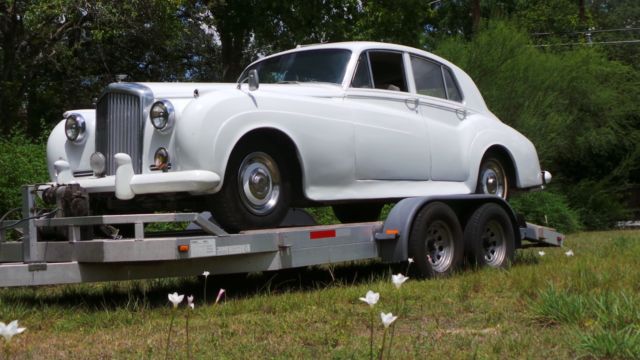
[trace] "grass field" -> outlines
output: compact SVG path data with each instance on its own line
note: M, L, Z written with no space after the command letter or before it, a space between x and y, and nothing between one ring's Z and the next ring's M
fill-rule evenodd
M249 359L276 358L364 359L370 356L369 329L370 307L359 299L369 290L380 292L380 301L375 305L374 340L376 353L384 332L379 315L380 311L397 313L390 358L409 359L441 358L446 359L481 359L636 358L640 357L640 231L611 231L573 234L567 237L565 249L545 248L543 257L534 249L520 250L514 265L507 271L470 269L446 279L420 280L411 277L398 291L391 283L391 273L406 272L407 263L392 267L378 263L354 264L237 276L209 277L207 283L207 305L203 304L203 276L190 278L0 290L0 320L6 322L17 319L27 330L8 343L0 339L1 357L21 359L88 358L165 359L168 331L174 314L168 358ZM166 295L173 292L195 295L195 311L182 304L174 311ZM228 296L220 304L213 304L218 288L226 288ZM185 325L187 314L189 318L189 342ZM575 256L564 256L570 248Z

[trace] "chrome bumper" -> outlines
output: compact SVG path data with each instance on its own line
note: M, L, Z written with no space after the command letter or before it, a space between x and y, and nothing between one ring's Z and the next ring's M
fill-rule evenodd
M161 172L149 174L135 174L130 155L119 153L115 155L116 161L116 171L114 176L78 178L73 176L69 163L64 160L57 160L54 165L56 173L56 181L57 185L76 183L86 189L88 193L114 192L117 198L123 200L133 199L134 195L173 192L208 193L220 184L221 179L219 175L211 171L199 170L168 172Z

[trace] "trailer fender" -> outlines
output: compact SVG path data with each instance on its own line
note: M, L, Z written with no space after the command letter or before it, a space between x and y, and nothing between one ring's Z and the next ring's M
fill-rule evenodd
M509 204L499 197L491 195L481 195L472 194L468 195L433 196L406 198L397 203L391 210L383 225L382 230L376 236L382 261L390 263L406 261L408 257L408 244L412 226L417 213L427 204L434 201L442 202L450 206L456 214L463 230L468 220L475 210L484 204L491 202L498 204L505 209L511 220L515 236L515 248L519 248L521 244L520 222L516 214Z

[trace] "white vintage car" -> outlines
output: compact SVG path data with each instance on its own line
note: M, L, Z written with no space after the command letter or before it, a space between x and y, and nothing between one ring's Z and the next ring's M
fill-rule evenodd
M378 217L382 204L411 196L487 193L506 198L510 190L540 188L551 176L541 170L533 143L491 114L473 80L457 66L431 53L404 46L371 42L345 42L300 47L263 58L246 67L237 84L215 83L112 83L98 100L96 109L68 111L53 131L46 146L50 177L55 184L77 183L89 193L92 212L168 210L174 209L211 210L219 223L231 231L278 225L291 206L332 205L338 218L343 222L372 220Z

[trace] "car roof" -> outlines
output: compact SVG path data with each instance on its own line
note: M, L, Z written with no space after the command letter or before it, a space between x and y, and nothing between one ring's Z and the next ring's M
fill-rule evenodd
M269 55L254 62L257 62L272 57L278 56L284 54L302 51L320 49L347 49L356 52L360 52L364 50L369 50L373 49L382 50L387 50L407 52L428 57L443 63L448 66L457 68L457 66L447 60L429 52L408 46L381 42L365 41L350 41L348 42L343 42L325 43L317 44L299 45L295 48Z
M406 52L434 60L452 69L461 87L465 97L464 101L467 106L485 112L490 112L479 90L473 81L466 72L451 62L439 56L424 50L402 45L381 42L365 41L350 41L348 42L340 42L304 45L299 45L295 48L281 52L275 53L252 62L249 66L269 58L279 56L285 54L318 49L342 49L349 50L355 53L359 53L366 50L386 50Z

